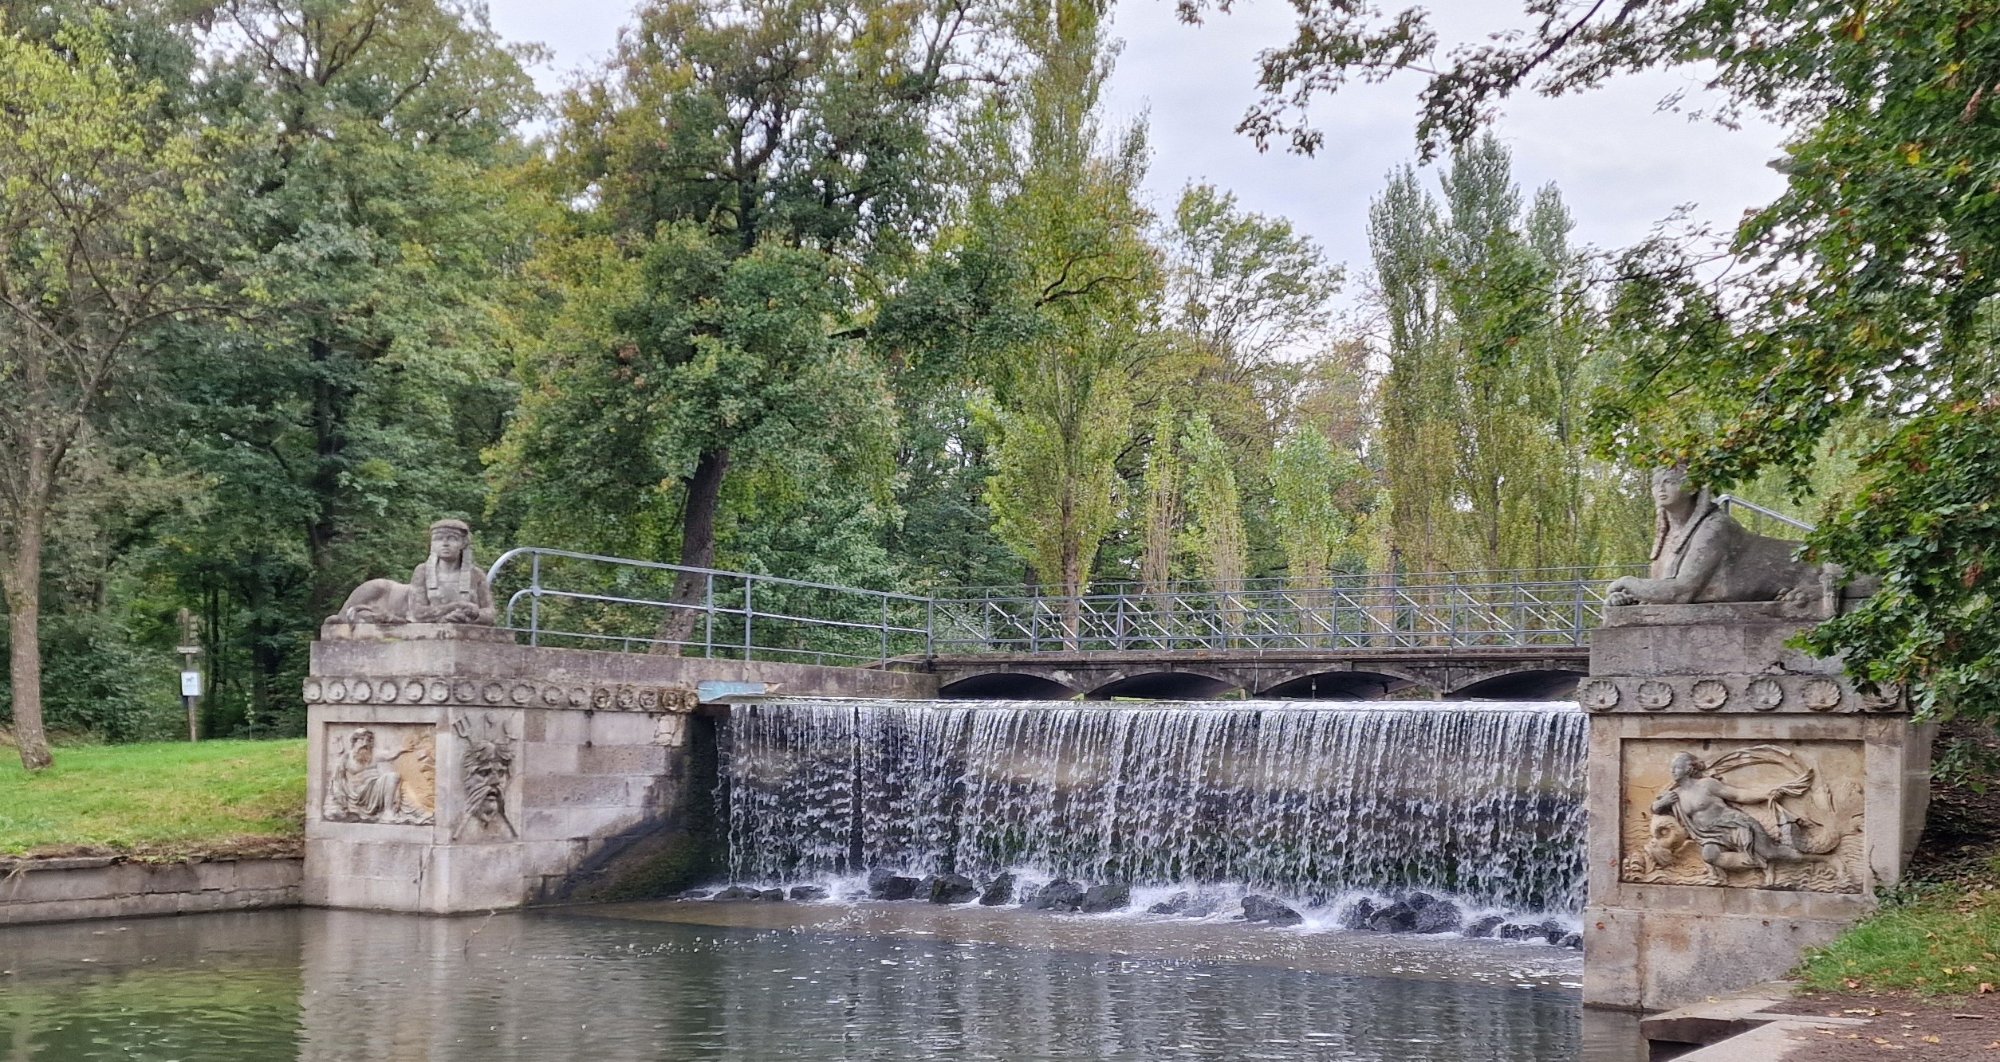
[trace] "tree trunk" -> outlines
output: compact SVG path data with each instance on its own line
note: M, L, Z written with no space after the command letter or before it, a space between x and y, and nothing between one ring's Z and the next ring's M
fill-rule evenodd
M29 771L38 771L53 764L43 724L39 632L40 582L46 506L33 494L17 517L15 550L11 565L4 574L4 588L9 611L10 679L15 735L22 763Z
M339 528L339 502L347 439L345 432L346 406L344 387L334 379L334 347L324 337L309 340L309 359L315 369L311 385L311 421L315 453L307 486L314 500L313 514L307 528L312 581L310 599L313 617L324 617L339 607L347 589L332 583L335 541Z
M701 453L687 487L679 565L689 568L713 569L715 554L714 530L721 490L730 460L727 449ZM660 624L656 643L649 651L657 655L680 655L683 644L688 641L706 604L707 578L699 573L683 572L677 576L671 604Z

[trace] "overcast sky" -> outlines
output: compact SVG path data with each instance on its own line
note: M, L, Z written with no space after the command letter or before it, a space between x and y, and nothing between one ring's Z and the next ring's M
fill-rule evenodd
M1245 208L1290 219L1357 275L1367 268L1366 210L1391 168L1414 157L1415 79L1347 89L1313 115L1327 142L1317 157L1303 158L1275 149L1263 154L1233 128L1255 97L1255 54L1288 39L1291 5L1270 0L1240 0L1234 13L1193 28L1176 21L1171 0L1121 0L1114 30L1125 42L1107 98L1108 119L1119 124L1146 115L1154 154L1146 187L1157 210L1170 211L1183 185L1205 180L1235 193ZM1657 109L1659 101L1678 90L1699 97L1699 82L1685 73L1656 73L1621 81L1597 92L1557 99L1523 98L1510 102L1496 131L1512 150L1518 179L1527 191L1551 180L1559 187L1577 220L1576 241L1610 249L1634 243L1678 206L1690 206L1692 217L1728 231L1746 210L1775 197L1783 180L1765 164L1777 154L1779 132L1761 124L1734 131ZM627 0L489 0L495 29L508 39L537 41L554 50L554 61L534 73L545 90L562 87L571 71L602 62L633 5ZM1432 4L1445 40L1476 38L1497 28L1519 5L1495 0L1439 0Z

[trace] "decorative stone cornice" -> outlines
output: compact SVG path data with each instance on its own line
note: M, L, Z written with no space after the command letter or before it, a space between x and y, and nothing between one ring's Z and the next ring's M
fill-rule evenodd
M302 697L309 705L457 706L464 707L529 708L686 714L694 711L699 702L698 690L687 686L647 684L572 683L525 679L485 679L462 676L314 676L305 679Z
M1786 673L1688 676L1595 675L1579 684L1575 699L1592 714L1614 713L1751 714L1773 713L1816 714L1894 713L1909 710L1901 689L1887 688L1865 695L1835 675Z

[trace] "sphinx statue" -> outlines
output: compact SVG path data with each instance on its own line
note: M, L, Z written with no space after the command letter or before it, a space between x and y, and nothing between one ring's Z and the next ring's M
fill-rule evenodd
M1795 559L1800 543L1758 534L1744 527L1710 496L1708 489L1690 489L1684 468L1667 467L1654 470L1651 489L1656 506L1656 530L1649 577L1622 576L1609 586L1607 601L1612 605L1742 602L1777 602L1801 611L1838 604L1840 568Z
M430 556L415 569L408 583L381 578L364 582L350 594L344 606L327 622L389 624L420 623L492 626L497 615L483 571L474 563L469 542L470 526L461 520L438 520L430 529Z

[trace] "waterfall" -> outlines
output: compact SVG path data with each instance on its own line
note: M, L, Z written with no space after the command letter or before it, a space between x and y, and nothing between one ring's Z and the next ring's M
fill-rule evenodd
M731 871L739 881L779 882L843 876L881 865L919 874L955 872L979 879L1015 867L1085 881L1154 885L1230 883L1322 903L1347 890L1437 889L1472 903L1516 910L1577 911L1584 877L1582 789L1585 718L1571 705L1542 703L1313 702L1087 703L1083 702L773 700L735 705L728 728L726 760Z

